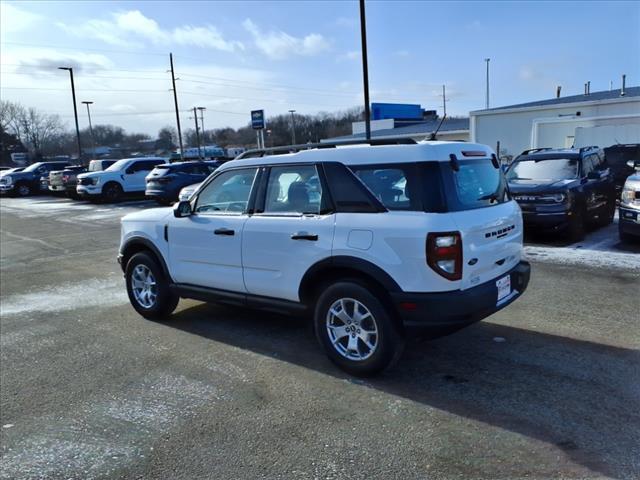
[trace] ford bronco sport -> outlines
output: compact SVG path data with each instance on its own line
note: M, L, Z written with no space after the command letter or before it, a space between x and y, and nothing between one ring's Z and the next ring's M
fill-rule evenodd
M224 164L204 181L189 201L181 201L172 208L157 208L127 215L122 220L122 232L119 256L131 304L143 317L153 319L172 313L181 297L312 315L317 338L332 361L353 375L372 375L388 367L399 357L408 331L418 328L444 335L480 320L509 305L526 290L530 273L529 264L521 259L523 231L520 208L509 196L507 185L494 153L484 145L455 142L423 142L416 144L309 145L246 152L237 159Z

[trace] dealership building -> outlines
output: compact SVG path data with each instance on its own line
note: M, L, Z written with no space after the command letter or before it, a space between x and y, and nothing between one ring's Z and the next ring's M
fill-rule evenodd
M577 147L596 145L604 148L616 144L640 143L640 87L623 88L621 89L596 92L590 92L586 86L584 94L551 99L470 112L470 140L490 146L496 150L499 142L501 157L508 159L530 148L550 147L554 148Z

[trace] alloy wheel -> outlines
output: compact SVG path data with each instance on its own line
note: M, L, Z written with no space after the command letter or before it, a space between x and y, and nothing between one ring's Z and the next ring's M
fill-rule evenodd
M369 358L375 352L378 345L379 337L377 324L373 315L367 307L359 301L352 298L341 298L333 303L329 309L326 318L326 328L331 343L337 352L346 359L354 361L363 361Z
M131 276L131 285L134 297L140 306L147 309L151 308L156 304L157 298L157 287L156 280L151 270L145 264L139 264L134 269Z

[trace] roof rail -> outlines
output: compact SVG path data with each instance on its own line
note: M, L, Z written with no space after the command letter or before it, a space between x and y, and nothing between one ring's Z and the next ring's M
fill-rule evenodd
M417 142L411 138L401 138L399 139L384 139L358 140L348 140L342 141L288 145L259 149L254 149L248 150L237 156L236 160L241 159L261 157L268 155L273 155L295 153L303 150L316 149L334 148L345 145L362 145L362 144L374 146L383 145L417 144Z
M581 147L579 150L580 154L581 153L595 149L599 149L599 147L597 146L587 146L585 147Z
M552 150L552 148L550 147L544 147L540 148L536 148L525 150L519 155L527 155L532 153L536 153L541 151Z

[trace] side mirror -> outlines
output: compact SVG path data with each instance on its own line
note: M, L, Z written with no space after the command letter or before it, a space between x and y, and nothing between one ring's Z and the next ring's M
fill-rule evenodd
M125 174L133 174L134 172L132 168L130 168L132 167L128 168L125 170Z
M192 214L191 206L191 202L183 200L175 204L173 209L174 217L178 218L187 217Z
M630 160L626 162L626 165L631 168L640 169L640 160Z

